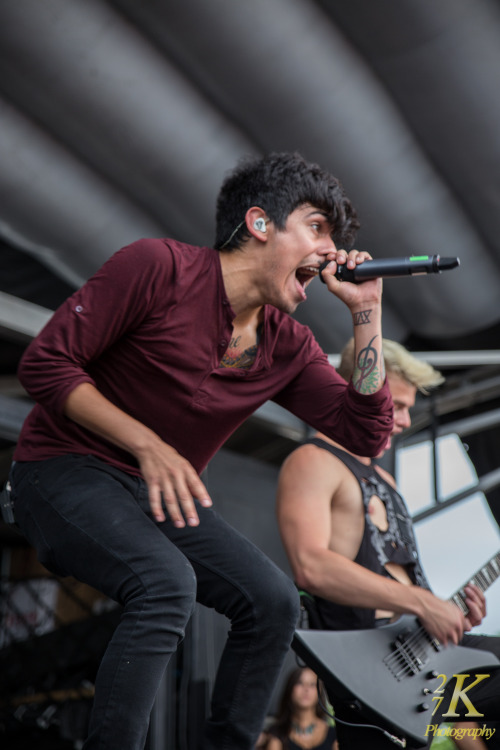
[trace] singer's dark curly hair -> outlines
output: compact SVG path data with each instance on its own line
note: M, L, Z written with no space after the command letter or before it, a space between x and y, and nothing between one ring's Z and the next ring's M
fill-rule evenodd
M241 247L250 236L244 221L246 211L253 206L261 207L278 230L283 231L288 217L296 208L308 203L326 214L333 228L332 237L337 246L349 250L353 245L359 224L355 210L347 197L339 180L313 163L308 163L299 153L282 153L274 152L262 158L245 157L227 177L222 185L217 199L215 248L224 251L230 251Z

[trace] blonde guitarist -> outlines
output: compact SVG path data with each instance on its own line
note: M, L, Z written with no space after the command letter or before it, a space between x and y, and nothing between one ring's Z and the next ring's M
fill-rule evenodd
M466 586L466 613L449 601L444 601L432 593L419 561L411 520L392 477L366 457L347 451L340 445L318 433L288 456L281 470L278 488L277 512L281 535L298 587L303 591L311 626L323 630L353 630L379 627L400 614L415 614L428 633L445 645L464 643L500 654L500 639L463 635L480 623L486 614L485 596L477 586ZM394 435L410 426L410 411L418 391L424 393L443 382L442 375L425 362L417 359L395 341L383 340L383 351L388 381L394 404ZM395 746L380 732L337 724L340 749L368 747L372 750L384 750ZM347 381L361 376L367 362L354 362L354 349L351 340L344 350L338 371ZM485 701L498 711L500 679L491 678L477 688L477 705ZM339 702L334 706L337 716L355 724L363 723L363 718ZM478 736L470 746L477 750L486 746ZM390 448L390 437L384 449Z

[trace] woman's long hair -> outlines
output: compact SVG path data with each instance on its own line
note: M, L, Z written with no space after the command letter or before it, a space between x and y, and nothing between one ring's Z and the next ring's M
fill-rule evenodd
M292 702L292 693L294 688L299 682L303 673L309 667L296 667L289 675L285 683L279 704L276 719L268 731L281 740L285 749L288 745L288 735L291 733L294 714L294 708ZM315 708L316 717L325 720L325 714L318 702Z

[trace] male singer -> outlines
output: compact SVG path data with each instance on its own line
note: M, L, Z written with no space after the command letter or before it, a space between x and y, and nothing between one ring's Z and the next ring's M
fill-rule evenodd
M183 636L196 599L230 618L231 627L215 684L211 712L202 743L203 750L251 750L258 736L274 685L291 640L298 614L298 599L291 581L248 541L219 517L199 476L229 434L268 399L273 400L351 449L375 455L381 450L392 427L392 407L381 356L381 280L342 284L334 276L338 263L352 268L370 256L350 249L358 226L356 215L338 180L297 154L275 153L261 159L244 160L224 182L218 197L215 248L195 247L170 239L139 240L119 251L77 292L63 304L24 355L18 375L37 404L26 420L16 451L11 480L16 520L48 569L86 582L122 604L123 614L97 675L94 706L85 750L143 750L151 708L166 664ZM353 387L334 372L309 329L290 318L325 259L332 261L323 272L329 291L345 303L353 316L357 355L370 347L372 369Z

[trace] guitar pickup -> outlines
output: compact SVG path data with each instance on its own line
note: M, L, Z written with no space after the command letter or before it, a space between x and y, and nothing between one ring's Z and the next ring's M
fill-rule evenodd
M404 631L400 633L393 643L393 651L388 654L384 659L384 663L398 681L410 676L419 674L430 659L429 646L431 646L432 650L438 650L431 638L423 628L419 628L414 631Z

